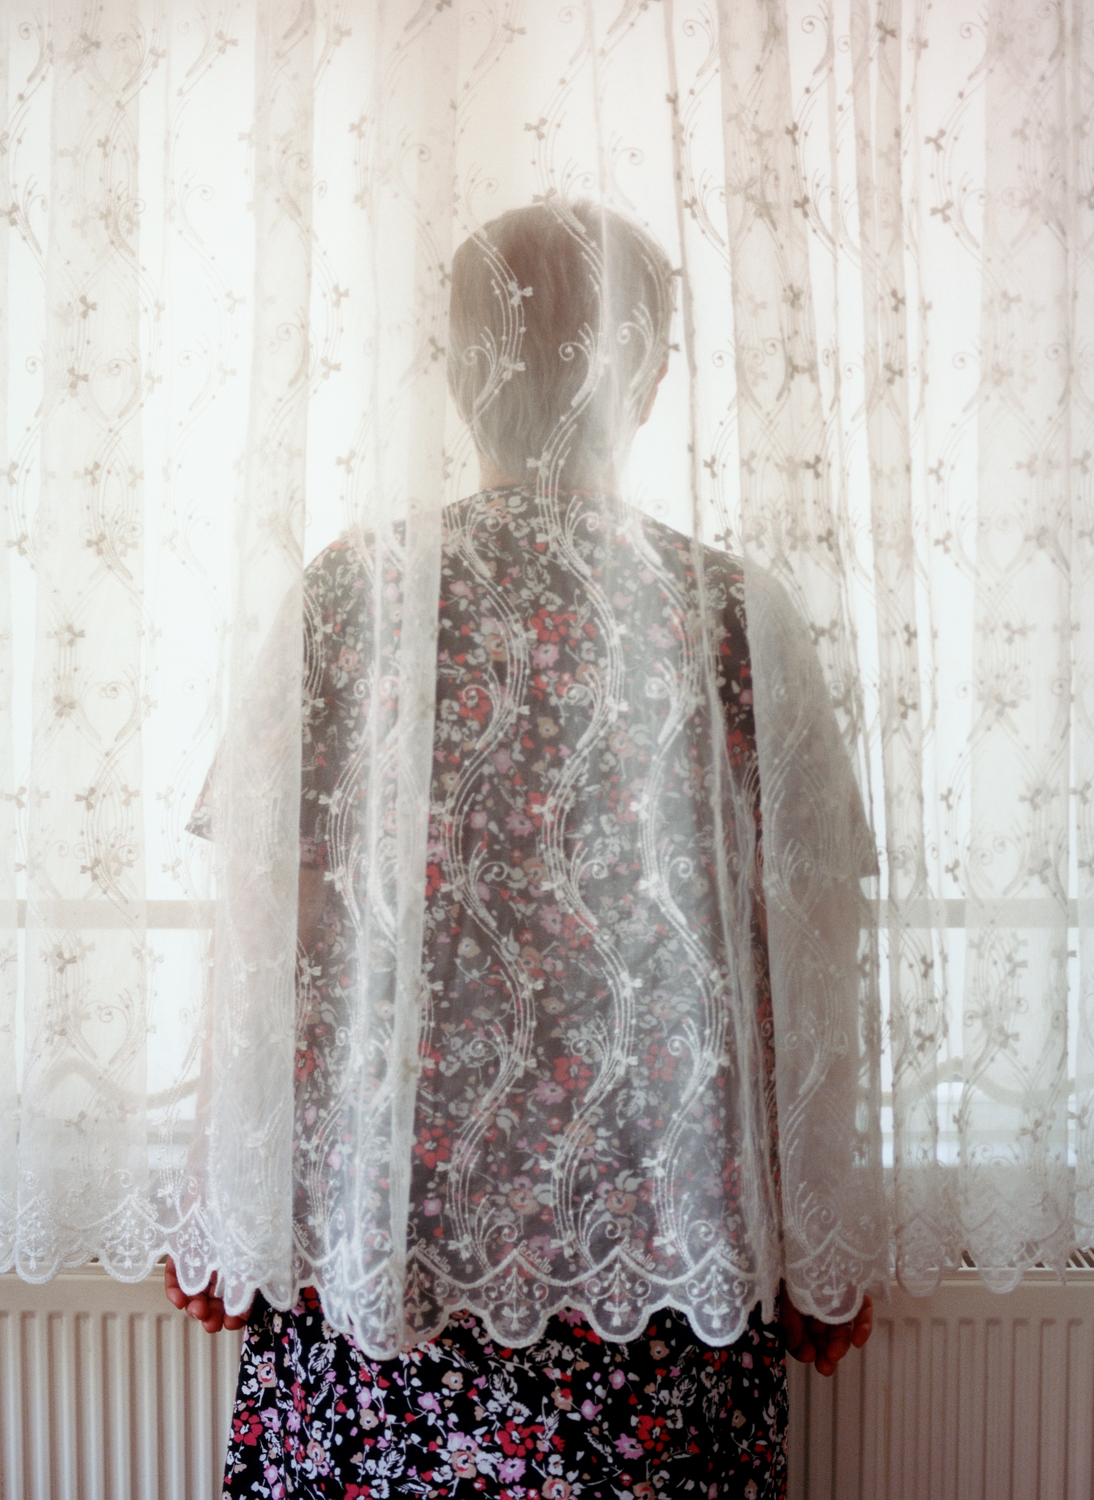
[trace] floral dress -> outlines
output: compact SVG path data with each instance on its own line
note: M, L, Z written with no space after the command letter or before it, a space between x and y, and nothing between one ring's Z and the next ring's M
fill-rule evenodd
M639 514L578 493L551 500L516 489L479 495L448 510L441 568L438 679L423 965L430 1005L422 1028L408 1245L420 1347L391 1359L373 1359L327 1324L314 1293L283 1314L258 1301L247 1331L225 1477L225 1494L526 1497L773 1496L785 1493L785 1370L780 1344L741 1291L718 1302L718 1285L751 1286L744 1202L760 1177L777 1196L773 1037L765 945L755 925L743 938L759 1054L750 1070L714 1058L699 1087L688 1068L689 1008L724 993L709 812L711 714L695 671L685 713L673 663L712 643L696 629L694 548L686 538ZM369 682L371 599L399 611L399 567L342 539L319 556L306 572L301 862L328 872L327 905L298 987L295 1160L299 1264L309 1265L308 1227L334 1223L344 1194L337 1148L339 1049L362 955L381 993L386 951L363 940L346 830L360 778L362 701L379 701L398 672L382 663ZM759 856L759 793L741 565L722 554L705 552L705 590L716 621L713 674L735 792L719 826L749 864ZM561 1235L551 1151L574 1138L581 1230ZM524 1245L520 1274L542 1286L532 1323L512 1321L502 1285L515 1238ZM748 1158L730 1103L741 1088L756 1088L764 1159ZM544 827L562 804L567 817L555 844L584 883L567 905ZM642 1168L675 1121L671 1202ZM481 1111L519 1031L523 1050L499 1115ZM693 1271L715 1290L690 1304L691 1320L665 1305ZM691 1265L687 1256L714 1224L728 1260ZM610 1088L603 1087L604 1036L627 1039ZM614 672L616 707L592 733L600 685ZM583 1264L613 1268L609 1292L591 1276L581 1282ZM381 1075L386 1036L375 1027L376 1078ZM651 857L641 842L651 826L660 844ZM604 973L624 974L620 1003ZM208 812L199 806L193 829L208 833ZM356 1165L356 1203L369 1162Z
M491 1500L660 1500L692 1495L706 1500L773 1500L786 1495L786 1359L775 1328L754 1315L738 1343L715 1350L696 1339L684 1317L666 1308L653 1318L641 1338L625 1343L606 1342L577 1313L558 1314L535 1345L516 1349L497 1348L474 1315L455 1314L439 1338L393 1361L373 1361L326 1323L317 1297L309 1289L290 1313L277 1313L259 1299L246 1331L225 1473L224 1495L284 1497L487 1497Z

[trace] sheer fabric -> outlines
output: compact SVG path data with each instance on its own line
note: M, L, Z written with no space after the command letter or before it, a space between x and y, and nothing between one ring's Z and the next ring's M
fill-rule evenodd
M452 1306L474 1307L504 1343L527 1342L562 1303L621 1339L658 1304L679 1306L709 1343L728 1342L783 1275L803 1310L843 1317L889 1270L922 1291L966 1248L1000 1288L1094 1234L1089 1099L1094 746L1090 370L1092 17L1081 1L961 3L592 0L557 11L529 3L13 3L3 8L0 284L6 288L3 728L0 1262L37 1281L97 1254L116 1276L137 1280L169 1249L189 1290L219 1271L230 1310L260 1288L279 1307L314 1281L330 1318L378 1355L430 1335ZM547 400L528 334L535 296L483 227L536 201L578 258L586 299ZM455 252L469 240L485 262L484 301L449 319ZM878 1116L881 1084L890 1092L894 1240L886 1239ZM603 210L645 227L648 249L629 254ZM880 1079L881 999L888 1005L891 1076Z

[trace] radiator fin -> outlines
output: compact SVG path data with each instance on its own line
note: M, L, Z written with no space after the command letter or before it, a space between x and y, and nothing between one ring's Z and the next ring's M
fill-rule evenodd
M1094 1270L1083 1268L1061 1286L1050 1273L1033 1273L1010 1295L987 1293L974 1272L949 1277L929 1299L915 1299L895 1289L890 1301L875 1308L875 1334L862 1354L851 1353L830 1382L791 1360L790 1500L1091 1500L1094 1439ZM0 1500L213 1500L218 1495L239 1349L239 1334L208 1335L167 1306L158 1280L125 1287L91 1266L38 1288L0 1274Z
M219 1495L240 1343L239 1333L211 1336L167 1305L159 1280L127 1287L91 1266L42 1286L29 1286L11 1275L0 1276L0 1500L212 1500Z
M919 1300L895 1289L889 1303L875 1306L875 1333L861 1355L850 1354L830 1381L791 1360L790 1500L1091 1500L1094 1435L1094 1273L1070 1273L1066 1287L1048 1273L1032 1273L1013 1294L993 1296L972 1273L948 1278L931 1297Z

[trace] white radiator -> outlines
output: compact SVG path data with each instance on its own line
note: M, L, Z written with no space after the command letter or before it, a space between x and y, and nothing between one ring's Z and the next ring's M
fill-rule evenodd
M933 1297L919 1301L899 1292L876 1310L874 1335L863 1354L851 1353L830 1382L791 1361L790 1500L1091 1500L1094 1435L1094 1271L1072 1272L1066 1287L1038 1272L1006 1298L986 1293L973 1272L948 1279ZM0 1275L0 1500L212 1500L218 1494L239 1346L239 1334L209 1336L166 1304L160 1279L125 1287L90 1266L40 1288Z
M895 1289L889 1303L875 1307L875 1333L861 1356L849 1355L829 1382L791 1360L790 1500L1091 1500L1094 1418L1094 1272L1072 1270L1064 1286L1050 1273L1032 1272L1014 1293L999 1297L983 1289L974 1271L948 1278L931 1298L917 1300Z
M62 1275L46 1286L29 1286L10 1274L0 1276L0 1500L211 1500L219 1494L240 1343L239 1333L212 1336L170 1307L163 1296L162 1276L141 1284L123 1286L94 1266Z

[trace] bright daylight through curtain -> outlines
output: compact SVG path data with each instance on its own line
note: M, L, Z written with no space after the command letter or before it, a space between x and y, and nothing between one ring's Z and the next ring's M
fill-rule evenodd
M967 1250L995 1288L1094 1239L1094 127L1094 5L1086 0L315 0L7 0L0 12L0 288L3 292L0 682L0 1264L36 1281L93 1257L135 1280L169 1249L189 1290L221 1270L230 1308L315 1281L330 1319L380 1354L434 1331L452 1306L473 1306L509 1342L527 1341L561 1300L618 1334L669 1300L719 1343L785 1274L800 1307L835 1317L889 1272L923 1292ZM583 257L597 290L564 421L500 500L481 500L476 443L504 473L488 414L498 387L527 377L528 296L515 267L487 257L482 323L449 324L453 254L501 213L535 202ZM722 724L714 618L737 588L748 621L763 838ZM588 597L566 603L548 578L534 640L511 625L504 536L570 556ZM487 641L481 690L445 689L462 607ZM450 1014L436 965L448 939L480 1009ZM316 727L315 704L337 689L361 707L332 772L338 726ZM711 788L711 827L685 829L673 788L692 776ZM641 265L624 260L607 209L645 228ZM772 980L768 1006L747 956L765 922ZM766 1123L763 1058L774 1043L779 1146ZM642 955L638 916L666 937L673 972ZM319 890L318 945L298 963L296 931ZM625 866L642 874L625 913L610 882ZM457 589L437 637L442 555ZM652 412L638 401L668 357ZM497 787L526 790L502 817ZM622 473L611 456L641 426Z

